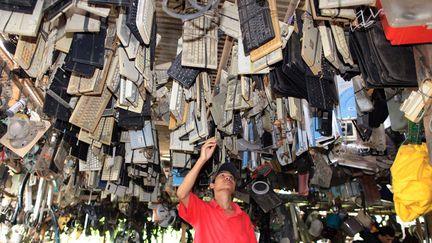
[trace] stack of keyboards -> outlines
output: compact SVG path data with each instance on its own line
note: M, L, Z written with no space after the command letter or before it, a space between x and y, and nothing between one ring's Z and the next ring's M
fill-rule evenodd
M338 166L379 176L390 167L400 142L395 138L408 131L408 118L417 123L421 121L422 114L431 103L430 72L418 78L416 71L423 64L412 45L394 46L385 38L375 0L287 0L283 9L277 0L250 0L226 1L195 18L183 21L172 63L159 63L156 57L159 42L163 42L167 31L158 33L159 5L153 0L28 0L0 1L0 31L3 38L16 41L16 47L11 56L16 65L10 73L15 80L26 79L37 93L43 93L43 106L33 105L31 94L26 109L22 108L19 116L30 121L50 121L50 129L18 148L11 145L8 134L0 140L7 154L23 155L24 159L14 157L22 163L40 155L36 143L41 147L52 133L59 134L58 143L51 145L55 152L49 168L56 177L47 180L59 180L61 186L71 183L63 170L74 171L74 185L63 189L79 188L78 194L84 191L98 192L98 198L110 197L125 200L135 197L144 202L160 202L164 191L179 185L199 156L201 146L209 137L215 137L219 148L213 159L200 173L197 191L205 191L210 182L211 175L219 163L232 162L243 172L245 181L262 165L271 163L273 171L294 175L304 182L329 189L332 171ZM416 88L420 82L423 90L411 94L406 88ZM31 165L24 167L31 173L35 172ZM417 136L417 142L421 144L422 136ZM162 139L158 133L168 134ZM300 169L299 164L310 166Z
M123 1L33 0L25 1L0 1L0 30L4 36L17 36L16 50L13 54L13 59L23 71L15 78L30 78L35 89L45 93L43 106L38 108L29 105L29 109L37 109L41 119L49 120L51 126L46 135L56 132L61 134L57 144L54 148L56 158L61 158L57 165L52 159L51 170L58 175L62 174L63 165L69 161L81 173L80 180L75 181L75 187L84 190L101 191L100 196L138 197L140 201L157 202L160 194L159 179L161 171L160 153L156 126L152 119L152 107L156 95L155 60L155 52L160 36L157 32L155 2L150 0ZM24 146L25 154L33 153ZM10 147L11 151L18 152L17 148ZM36 119L35 115L26 117Z

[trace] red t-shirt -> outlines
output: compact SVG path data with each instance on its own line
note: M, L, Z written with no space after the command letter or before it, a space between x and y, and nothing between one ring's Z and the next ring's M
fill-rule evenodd
M209 202L205 202L192 193L190 193L187 209L184 204L180 202L179 211L179 215L186 221L193 226L195 230L194 243L255 243L257 242L253 227L249 217L237 204L233 202L234 213L232 215L228 216L222 208L218 205L214 199Z

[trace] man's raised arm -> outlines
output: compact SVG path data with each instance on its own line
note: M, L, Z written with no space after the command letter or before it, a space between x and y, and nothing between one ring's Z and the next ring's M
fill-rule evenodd
M204 144L201 149L200 156L193 167L190 171L186 176L182 183L179 187L176 194L179 199L184 205L186 208L188 207L189 197L191 191L201 169L204 165L211 157L214 152L217 145L214 137L207 140Z

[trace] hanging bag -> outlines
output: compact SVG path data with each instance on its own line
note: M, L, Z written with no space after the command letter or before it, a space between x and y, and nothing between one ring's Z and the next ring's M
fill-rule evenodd
M422 215L432 211L432 167L429 163L428 158L428 152L426 143L419 145L414 144L402 145L399 150L391 169L392 179L392 184L394 195L394 202L397 215L404 221L411 221Z

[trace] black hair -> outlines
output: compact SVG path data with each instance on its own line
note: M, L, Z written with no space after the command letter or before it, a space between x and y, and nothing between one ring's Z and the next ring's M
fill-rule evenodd
M380 227L379 230L379 235L385 236L387 235L391 237L394 237L395 235L395 231L392 227L388 226L383 226L385 227Z

